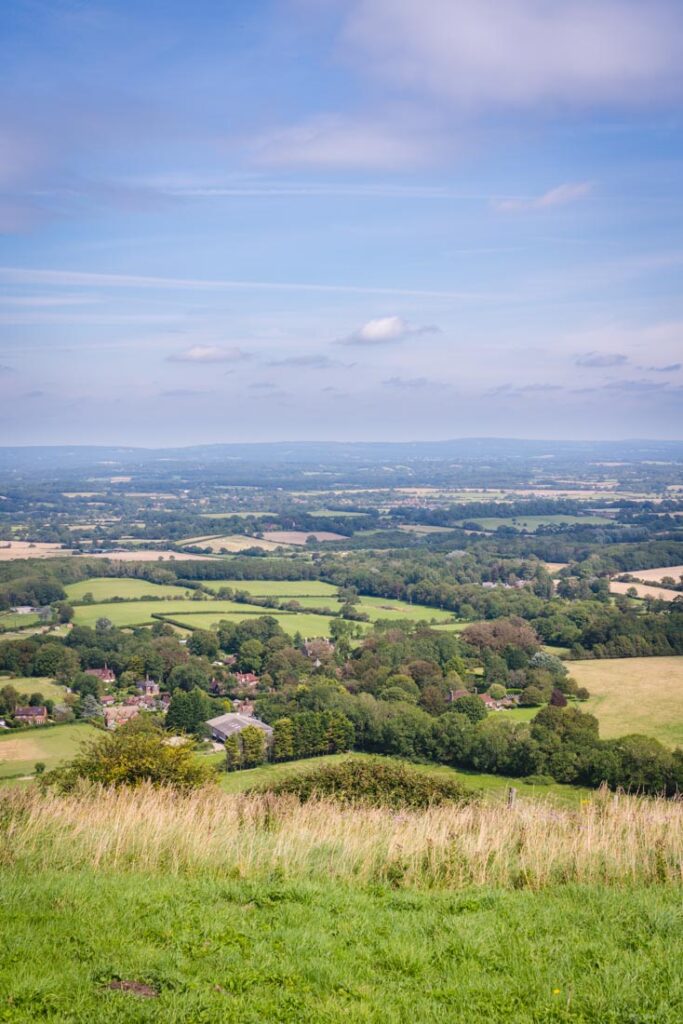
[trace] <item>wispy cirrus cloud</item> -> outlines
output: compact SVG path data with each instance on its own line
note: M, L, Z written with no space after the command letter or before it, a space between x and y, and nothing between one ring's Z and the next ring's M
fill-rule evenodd
M428 325L422 326L413 324L398 315L370 319L346 337L339 339L337 343L343 345L367 347L386 345L396 343L408 338L433 333L439 333L440 329L435 325Z
M228 347L213 345L198 344L171 354L167 356L167 361L199 365L206 364L241 362L252 358L250 354L237 347Z
M275 367L285 367L319 369L326 369L341 365L340 363L323 354L317 354L304 354L296 356L290 356L270 361L268 365Z
M537 196L527 197L515 196L496 198L491 201L493 208L501 212L518 212L548 209L567 205L587 197L593 190L593 182L578 182L561 184Z
M251 140L248 147L253 162L261 165L303 167L380 170L419 166L430 162L444 147L443 139L426 131L424 124L413 124L392 114L376 117L329 114L315 116L289 126L274 129Z

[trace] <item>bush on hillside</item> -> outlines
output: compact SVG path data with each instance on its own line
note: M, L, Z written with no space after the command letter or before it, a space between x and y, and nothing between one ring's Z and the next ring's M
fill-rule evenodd
M159 728L142 720L134 720L111 733L82 745L81 750L72 761L42 775L41 782L44 786L52 786L60 792L72 792L82 781L107 786L137 786L143 783L174 787L183 790L194 789L206 784L216 775L212 767L198 763L189 744L174 746L169 744L166 736Z
M456 780L421 772L406 763L380 758L350 760L330 765L322 765L314 770L289 777L268 787L268 791L278 794L293 794L303 802L316 798L328 798L347 804L361 804L398 809L407 808L421 808L448 803L466 803L474 797Z

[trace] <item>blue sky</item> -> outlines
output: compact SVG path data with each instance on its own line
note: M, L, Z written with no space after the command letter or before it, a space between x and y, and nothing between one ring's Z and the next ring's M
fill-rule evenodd
M481 436L597 438L683 437L683 139L683 4L666 0L281 0L195 0L5 0L0 9L0 426L2 443L97 443L177 444L213 441L411 439Z

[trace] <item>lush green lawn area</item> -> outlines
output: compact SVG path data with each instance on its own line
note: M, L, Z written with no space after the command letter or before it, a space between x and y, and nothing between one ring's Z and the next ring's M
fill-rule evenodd
M370 620L387 619L426 621L437 621L446 622L453 618L453 614L439 609L398 600L363 596L355 606L356 611L369 615ZM335 595L330 596L312 597L296 597L292 598L300 603L303 608L328 608L334 612L338 612L341 606Z
M673 888L560 887L540 893L486 889L451 892L353 888L331 881L325 886L269 880L170 877L162 870L152 875L59 870L39 874L12 870L1 875L0 928L8 939L0 967L1 1020L14 1024L38 1020L58 1024L414 1024L678 1024L683 1018L683 904ZM113 980L150 985L152 998L109 988Z
M91 593L96 602L108 601L114 598L133 599L149 596L157 597L161 599L171 597L184 598L190 592L185 588L172 585L150 583L140 578L94 578L67 585L65 589L68 599L74 601L81 601L86 593Z
M79 747L81 742L102 734L92 726L84 723L37 727L0 734L0 779L19 775L32 774L37 761L43 761L49 769L55 766L61 761L73 757Z
M207 588L216 592L222 587L229 587L235 590L242 590L259 597L268 596L296 598L310 596L328 596L335 598L338 592L338 588L330 584L317 580L284 581L256 580L210 580L202 581Z
M99 618L106 617L118 627L146 624L153 621L152 615L160 614L174 618L181 618L199 612L204 616L211 616L211 621L217 621L228 614L239 613L241 618L245 618L252 614L268 614L267 610L255 606L229 601L218 601L214 600L196 601L191 599L171 600L153 601L133 601L117 603L107 603L78 606L75 610L74 622L80 625L94 626ZM194 628L205 628L198 625Z
M29 696L34 693L41 693L45 699L51 699L57 702L63 701L65 693L65 687L56 684L50 677L22 677L0 676L0 688L9 685L13 686L20 694Z
M426 773L446 776L456 779L469 789L482 790L487 798L497 800L505 799L510 786L516 788L520 797L549 797L564 804L574 804L590 795L591 791L582 787L557 784L546 786L533 786L518 778L482 773L463 772L444 765L416 764L415 768ZM308 769L314 769L324 763L334 763L348 759L367 759L370 755L358 753L329 755L321 758L309 758L296 761L265 765L252 769L220 774L220 785L227 793L238 793L257 787L267 786L281 779ZM225 756L221 753L202 755L202 759L220 766Z
M292 637L297 631L305 638L329 636L331 623L334 621L332 617L305 613L279 613L266 609L260 609L260 615L272 615L280 624L283 629ZM196 615L173 615L174 619L191 629L212 629L221 618L230 621L239 622L253 616L242 613L223 614L214 612L207 612ZM364 629L370 628L368 623L358 623ZM214 607L213 603L206 607Z
M475 522L486 530L494 530L502 526L511 527L521 532L534 533L540 526L608 525L615 526L615 522L607 517L591 515L580 516L568 515L549 515L547 516L522 516L513 518L499 517L475 517L460 522Z
M607 738L633 733L643 733L671 746L683 746L683 656L611 659L572 662L570 668L573 677L589 690L592 698L581 707L598 717L601 735Z
M40 622L40 617L34 613L26 613L24 614L8 611L4 612L0 612L0 628L7 630L20 630L27 627L34 626Z

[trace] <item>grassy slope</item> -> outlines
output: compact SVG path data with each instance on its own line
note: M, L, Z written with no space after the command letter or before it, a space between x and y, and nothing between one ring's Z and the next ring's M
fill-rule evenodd
M45 699L51 699L55 701L63 701L65 693L65 687L57 684L49 677L22 677L0 676L0 688L9 685L13 686L20 694L29 696L34 693L41 693Z
M0 779L26 774L32 774L36 761L43 761L50 769L62 760L74 756L83 740L89 739L101 734L93 727L85 723L60 725L49 727L38 727L0 735Z
M110 600L116 597L127 599L139 598L150 595L160 598L173 597L184 598L189 592L184 588L173 585L154 584L141 579L127 578L94 578L67 585L65 589L69 600L82 600L86 593L91 593L96 602Z
M563 804L573 805L592 792L581 787L556 784L548 786L531 786L522 779L498 775L458 771L447 766L417 764L413 767L428 773L455 778L469 789L483 790L487 799L498 800L504 799L510 786L516 787L520 796L537 797L551 797ZM334 763L350 758L363 759L370 755L355 753L331 755L320 758L311 758L277 764L269 764L256 768L220 775L220 786L227 793L238 793L257 787L267 786L278 780L308 769L314 769L325 763ZM217 765L222 765L224 754L205 755L208 760Z
M278 613L268 609L259 609L261 615L269 615L275 618L286 632L292 637L297 631L306 638L329 636L330 626L334 620L332 617L305 613ZM176 615L172 617L189 628L209 629L222 619L229 621L239 622L252 617L241 613L224 614L213 612L209 612L198 615ZM360 623L361 629L369 629L369 623ZM208 609L214 605L207 605Z
M164 877L163 869L154 875L78 872L6 873L0 884L0 930L12 938L0 965L1 1020L16 1024L37 1020L75 1024L124 1024L200 1022L234 1024L411 1024L416 1021L438 1024L560 1024L677 1024L683 1017L683 908L672 888L560 888L539 893L483 890L454 893L395 891L380 886L366 891L333 883L322 885ZM158 998L146 999L106 988L116 978L146 982L158 990Z
M570 667L571 673L580 685L587 687L592 697L583 707L598 717L602 737L612 737L636 732L652 736L667 744L683 746L683 657L671 657L610 659L573 662Z
M224 580L211 580L203 581L207 589L216 591L223 587L230 587L235 590L244 590L255 596L297 597L302 596L336 596L338 588L324 582L316 580L284 581L256 580L238 580L226 579Z
M127 626L152 622L152 614L160 614L172 617L181 617L184 613L189 618L196 612L205 612L213 616L213 621L217 621L226 613L240 613L242 619L253 613L267 614L267 610L254 606L228 601L216 601L210 600L202 602L189 599L178 600L136 601L87 605L78 606L75 610L74 622L80 625L94 626L99 618L106 617L117 626Z

